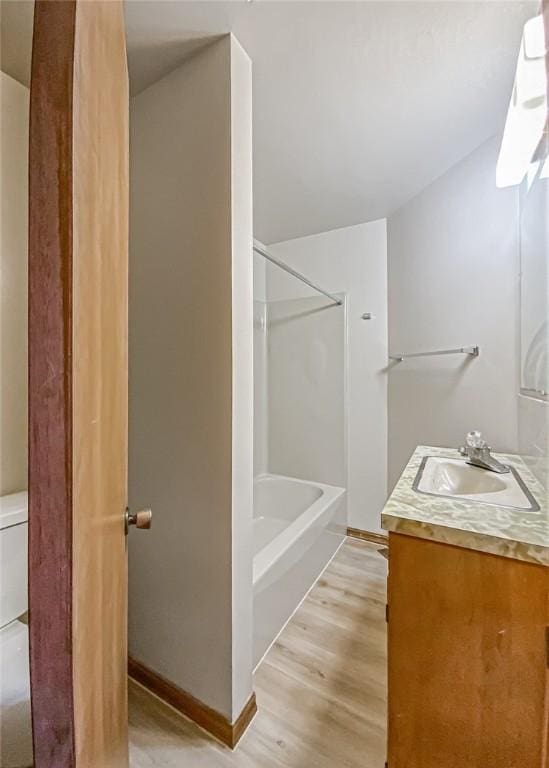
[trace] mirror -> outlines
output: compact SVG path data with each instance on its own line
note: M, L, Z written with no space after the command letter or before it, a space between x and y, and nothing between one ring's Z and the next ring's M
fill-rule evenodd
M547 401L549 396L549 358L548 354L549 340L548 316L549 310L549 220L547 214L549 203L549 142L546 138L529 168L528 175L520 196L520 343L521 377L520 386L522 394L538 399Z

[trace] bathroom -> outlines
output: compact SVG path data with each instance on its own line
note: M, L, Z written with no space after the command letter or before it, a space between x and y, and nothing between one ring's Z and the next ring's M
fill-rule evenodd
M126 2L124 11L129 67L129 197L127 449L119 442L128 468L127 615L124 608L126 548L121 506L115 562L88 517L74 478L70 536L38 491L54 464L33 462L52 438L40 430L44 392L35 386L41 351L39 250L32 227L27 271L27 198L43 135L35 133L28 166L30 91L48 40L35 34L35 70L31 73L33 3L2 1L2 582L13 605L2 600L2 768L20 768L34 766L119 766L129 765L356 766L540 765L539 715L546 688L539 661L545 652L549 411L548 341L547 88L543 18L537 2L441 3ZM73 288L76 333L116 338L108 314L119 301L116 325L124 337L124 280L107 280L89 294L85 279ZM74 466L113 461L108 428L124 434L124 398L107 413L105 439L95 444L74 411ZM72 654L60 653L46 615L65 588L72 599ZM98 391L108 392L109 377L89 336L72 353ZM30 528L30 615L25 593L27 514ZM107 319L88 329L81 318L104 305ZM79 24L109 3L85 3ZM472 738L469 752L459 742L464 722ZM64 578L58 559L68 564L77 593ZM47 656L52 657L54 688L47 688ZM72 723L61 739L52 722L68 722ZM507 738L492 741L498 717ZM125 355L104 342L117 365ZM27 333L32 366L27 393ZM116 599L107 604L116 567ZM479 682L483 662L494 675ZM479 429L491 449L472 436ZM79 154L77 170L93 152Z

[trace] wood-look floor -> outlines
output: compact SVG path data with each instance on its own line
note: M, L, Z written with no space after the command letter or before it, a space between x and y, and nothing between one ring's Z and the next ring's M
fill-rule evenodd
M348 538L330 565L269 652L256 673L255 683L259 712L234 753L225 748L134 683L130 681L130 738L131 768L318 768L382 768L386 758L386 634L385 613L387 561L379 552L383 547Z

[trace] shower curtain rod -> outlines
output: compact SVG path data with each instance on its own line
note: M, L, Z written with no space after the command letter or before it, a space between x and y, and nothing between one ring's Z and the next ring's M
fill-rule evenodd
M253 245L253 250L260 255L286 272L300 280L311 288L324 295L339 305L343 305L343 300L326 291L295 270L266 251L262 245L255 239Z

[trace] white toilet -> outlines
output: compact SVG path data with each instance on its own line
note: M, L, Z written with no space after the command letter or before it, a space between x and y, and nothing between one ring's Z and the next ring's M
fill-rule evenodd
M27 583L28 497L26 492L0 497L0 764L1 768L22 768L32 765L32 734L30 700L29 649L28 626L19 619L28 609Z

